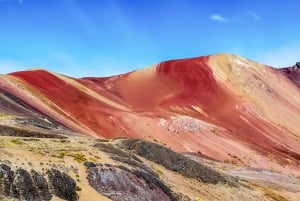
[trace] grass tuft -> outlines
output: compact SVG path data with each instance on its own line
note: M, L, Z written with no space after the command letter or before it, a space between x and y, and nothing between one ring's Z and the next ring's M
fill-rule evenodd
M79 163L86 162L87 160L86 156L85 155L85 154L77 152L78 153L73 153L68 155L74 158L73 159Z
M15 145L22 145L25 143L17 139L12 139L10 142L10 144Z
M82 191L82 188L78 186L76 186L76 191Z
M160 176L162 176L164 174L162 170L156 169L155 168L155 172Z

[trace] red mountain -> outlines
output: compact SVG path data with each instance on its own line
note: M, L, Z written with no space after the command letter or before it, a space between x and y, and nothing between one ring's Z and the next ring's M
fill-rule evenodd
M300 107L299 68L295 66L290 68L278 69L262 65L234 55L221 54L210 56L168 61L126 74L103 78L95 78L91 77L77 79L57 74L41 69L11 73L0 77L0 90L16 97L35 110L48 116L75 131L88 135L107 138L120 137L131 137L152 140L167 145L178 151L196 153L221 161L230 162L243 166L273 169L300 176ZM8 111L0 108L0 112L4 113Z

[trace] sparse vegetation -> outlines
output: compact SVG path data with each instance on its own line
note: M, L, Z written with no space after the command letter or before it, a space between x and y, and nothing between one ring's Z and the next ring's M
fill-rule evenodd
M280 195L264 187L261 187L262 190L267 197L269 197L275 201L288 201L287 199Z
M14 115L4 114L0 114L0 120L8 120L16 118L16 116Z
M76 153L72 153L67 155L73 157L73 159L79 163L81 163L87 161L86 155L82 153L78 152Z
M230 189L231 188L229 184L227 183L225 183L224 186L226 189Z
M155 172L160 176L162 176L164 174L162 170L156 169L155 168Z
M139 140L129 139L131 140L123 140L119 145L120 147L129 151L132 151L137 154L149 160L157 163L163 166L168 169L176 172L182 175L187 177L196 179L201 182L214 184L219 183L229 183L234 187L234 179L228 177L210 168L188 158L183 155L173 151L163 146L150 142Z
M209 186L219 188L224 193L228 195L232 195L236 193L235 184L239 185L235 180L230 177L225 176L226 171L222 170L232 167L230 164L224 164L212 167L219 171L216 173L209 169L204 163L203 167L195 162L180 154L167 149L167 146L159 146L166 144L151 137L151 141L156 141L158 143L140 142L130 139L124 139L96 140L77 136L74 138L70 137L62 139L56 139L40 138L35 136L29 137L11 135L0 138L0 148L6 147L10 149L1 149L4 153L3 160L7 165L11 156L16 162L13 168L30 168L32 169L39 168L43 171L40 173L46 175L45 171L50 167L71 175L73 180L78 183L73 185L73 189L80 196L79 192L85 190L82 179L86 179L81 174L79 177L79 171L84 166L88 172L98 168L107 168L112 169L117 167L125 171L131 172L133 174L149 183L153 183L163 190L173 200L189 200L198 201L211 200L205 195L193 193L194 197L183 199L185 195L178 193L167 188L167 182L163 181L163 178L168 177L173 174L170 170L174 171L186 177L194 178L199 181L204 185L209 182ZM276 201L286 201L285 197L280 195L280 191L276 191L271 188L266 187L256 186L258 188L248 188L252 191L259 190L261 197ZM229 160L223 162L234 163L242 160L233 152L227 156ZM30 157L24 158L19 153L15 154L12 149L20 151L30 151ZM186 181L193 185L197 185L196 181L192 179ZM42 158L43 162L32 160L31 155L35 158ZM200 155L202 154L200 150L195 151ZM149 163L146 159L158 164ZM107 157L110 157L111 161L106 161ZM103 166L100 162L108 164ZM247 159L243 157L243 162ZM64 158L70 159L72 160L64 160ZM222 174L216 174L222 171ZM219 185L210 185L217 183Z
M59 142L62 143L70 143L70 140L64 139L60 139Z
M106 139L97 139L94 141L99 142L108 142L110 140Z
M78 186L76 186L76 191L82 191L82 188Z
M31 141L36 142L41 140L38 138L24 138L21 140L26 141Z
M52 157L63 158L65 157L66 153L62 152L57 152L59 153L55 153L51 155Z
M88 159L93 162L98 162L98 160L94 157L89 157Z
M12 139L10 142L10 144L15 145L22 145L25 143L23 142L18 139Z
M64 139L68 137L66 137L58 134L48 133L43 133L26 129L21 128L13 127L8 126L0 125L0 136L10 136L21 137L38 138L51 138Z

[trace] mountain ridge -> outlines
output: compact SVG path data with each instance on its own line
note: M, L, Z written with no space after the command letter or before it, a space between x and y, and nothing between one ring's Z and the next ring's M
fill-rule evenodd
M272 168L298 175L300 171L297 167L300 163L299 139L300 135L298 130L300 109L299 90L290 79L279 70L231 54L219 54L208 56L166 61L146 68L121 75L102 78L73 78L40 69L36 70L17 72L0 76L0 88L10 93L74 131L97 137L131 137L158 141L167 145L180 152L197 152L220 161L232 160L231 154L235 154L241 160L233 159L234 163L244 166L248 166L260 168ZM281 166L288 163L285 168Z

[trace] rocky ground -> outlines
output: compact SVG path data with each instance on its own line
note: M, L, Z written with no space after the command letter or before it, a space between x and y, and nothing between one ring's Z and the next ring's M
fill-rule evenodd
M277 200L299 200L300 194L299 189L300 183L299 179L279 173L264 170L248 169L241 169L231 164L218 162L192 155L177 153L157 143L125 138L113 139L97 139L82 136L62 128L53 127L44 128L24 119L2 118L0 125L0 200L24 200L28 201L49 200L66 200L71 201L80 200L84 201L103 200L176 200L180 201L199 200ZM24 128L24 121L27 122Z

